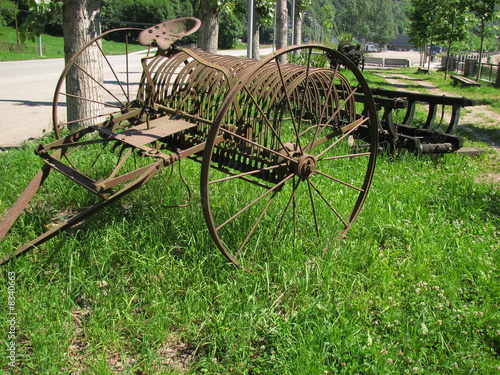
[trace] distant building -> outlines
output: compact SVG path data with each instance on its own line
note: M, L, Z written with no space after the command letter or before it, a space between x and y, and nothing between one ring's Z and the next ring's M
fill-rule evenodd
M406 35L397 35L395 39L387 44L387 49L389 50L404 51L408 51L412 50L416 48L410 41L410 37Z

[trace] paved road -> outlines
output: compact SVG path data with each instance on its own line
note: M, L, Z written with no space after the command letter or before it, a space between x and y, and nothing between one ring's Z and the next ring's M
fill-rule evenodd
M47 132L52 130L52 104L55 89L64 66L64 59L48 59L46 60L38 60L7 62L0 62L0 147L5 148L18 146L30 138L37 138ZM141 71L140 58L144 55L137 53L130 63L130 70ZM125 60L123 56L110 57L113 67L119 69L120 63L125 69ZM247 51L237 50L221 51L218 53L238 56L245 56ZM262 49L261 54L269 54L272 49Z
M64 66L63 59L50 59L46 60L39 60L8 62L0 62L0 147L15 147L21 145L25 141L31 138L38 138L45 132L52 130L52 102L55 88ZM380 53L373 56L410 58L413 64L418 63L418 53L392 52ZM140 71L140 60L141 54L135 54L135 58L131 63L131 69ZM236 51L221 51L218 53L238 56L246 56L246 51L240 50ZM117 62L126 65L123 56L110 57L115 68ZM273 51L269 48L260 50L263 56Z
M38 137L45 131L51 129L50 121L53 92L60 74L64 66L63 58L46 60L0 62L0 80L1 84L0 91L0 146L17 146L23 141L31 137Z
M45 132L52 130L52 104L55 89L60 76L64 68L64 59L49 59L45 60L19 61L13 62L0 62L0 114L0 147L13 147L18 146L27 139L40 137ZM121 56L114 56L109 58L114 68L120 70L125 70L125 58ZM136 54L130 62L130 70L141 72L140 54Z

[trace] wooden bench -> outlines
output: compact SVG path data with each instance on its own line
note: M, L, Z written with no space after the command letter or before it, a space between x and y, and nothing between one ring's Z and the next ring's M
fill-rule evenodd
M476 87L480 87L481 85L480 83L473 80L469 78L463 76L459 76L453 75L449 77L453 80L453 86L456 86L459 82L462 88L463 87L469 87L473 86Z
M430 70L428 68L418 67L417 73L430 74Z

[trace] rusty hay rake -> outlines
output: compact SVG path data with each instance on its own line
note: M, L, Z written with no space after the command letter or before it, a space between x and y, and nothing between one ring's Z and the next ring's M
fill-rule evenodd
M131 29L112 30L87 43L67 64L57 85L53 106L53 123L56 140L35 149L44 165L0 223L0 241L4 237L52 171L63 175L98 197L97 202L3 257L0 264L32 249L145 184L163 169L187 158L201 164L200 189L202 210L209 232L220 251L231 263L244 266L252 262L258 252L267 251L270 242L301 238L304 246L311 243L326 250L333 240L350 229L364 204L373 177L380 140L397 149L411 143L407 138L415 138L412 151L449 152L461 145L451 146L454 137L427 142L418 140L420 130L404 135L392 120L392 109L409 108L409 122L413 102L430 98L403 99L388 94L375 96L358 68L342 53L320 45L291 46L277 51L259 61L178 47L174 42L198 29L200 22L193 18L184 18L160 24L145 30ZM125 33L136 38L145 46L158 45L156 52L147 55L127 54L118 58L106 55L101 46L102 38ZM85 70L81 62L95 48L102 54L104 70ZM81 166L78 156L82 152L89 158L93 161ZM382 108L385 112L380 122L377 114ZM79 129L70 134L67 127ZM458 121L457 111L451 123ZM455 108L469 104L462 101Z

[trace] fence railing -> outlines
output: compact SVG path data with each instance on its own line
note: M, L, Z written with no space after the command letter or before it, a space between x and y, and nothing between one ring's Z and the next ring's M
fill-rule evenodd
M495 65L495 64L482 63L481 66L481 75L480 79L492 82L496 81L498 74L499 66L500 64ZM477 62L474 67L474 72L477 72L478 66Z
M491 82L495 82L499 74L500 64L481 63L481 74L480 79ZM479 67L479 63L477 61L472 63L474 65L467 71L465 62L458 62L456 72L468 76L477 77Z
M468 55L466 56L455 56L451 57L448 66L449 71L455 72L467 76L476 77L479 69L479 64L477 55ZM481 63L481 75L480 79L486 81L493 82L498 81L499 77L500 64L485 63ZM443 56L441 62L443 68L447 67L446 66L446 56ZM494 53L489 53L488 56L499 54L499 51Z

